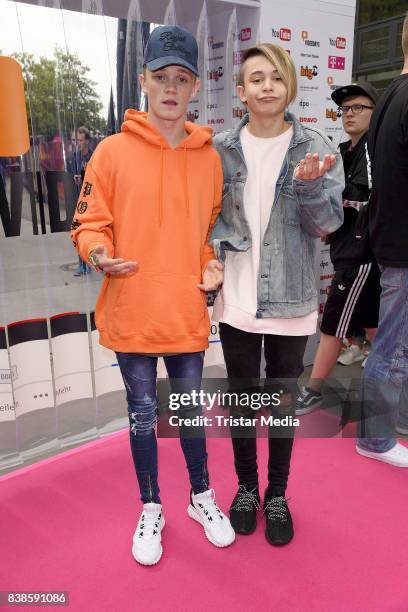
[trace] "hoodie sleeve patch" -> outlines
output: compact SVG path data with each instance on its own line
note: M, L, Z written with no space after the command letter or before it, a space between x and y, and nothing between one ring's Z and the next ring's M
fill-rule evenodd
M83 191L82 193L83 197L88 197L91 193L93 185L89 182L85 182L83 187Z
M80 200L82 201L79 201L76 208L77 208L77 212L80 214L84 214L86 211L88 207L88 203L86 201Z

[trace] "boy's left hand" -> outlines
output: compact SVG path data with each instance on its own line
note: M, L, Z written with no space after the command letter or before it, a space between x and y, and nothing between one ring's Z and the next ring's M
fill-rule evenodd
M223 280L223 271L224 267L222 263L215 259L208 262L203 272L202 277L203 282L197 285L200 290L207 291L213 291L217 289L222 284Z
M308 152L305 159L302 159L296 169L295 174L295 178L302 180L312 180L321 177L335 165L336 161L336 156L332 154L325 155L324 160L320 162L318 153L312 155Z

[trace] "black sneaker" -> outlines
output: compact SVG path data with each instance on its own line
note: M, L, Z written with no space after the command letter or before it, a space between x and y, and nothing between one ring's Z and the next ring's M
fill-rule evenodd
M303 387L299 395L296 399L295 404L295 414L299 416L307 414L320 407L322 400L322 395L321 393L307 387Z
M294 534L293 529L293 525L291 515L287 505L287 500L282 496L273 496L269 497L265 497L264 504L264 513L266 516L266 524L265 537L270 544L278 546L288 544L292 539Z
M248 535L254 532L257 524L256 517L256 513L260 506L260 500L259 491L257 487L249 489L244 485L240 485L229 510L231 524L235 532L244 535Z

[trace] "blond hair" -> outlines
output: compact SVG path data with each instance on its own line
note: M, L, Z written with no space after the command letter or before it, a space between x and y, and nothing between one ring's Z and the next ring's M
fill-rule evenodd
M251 47L243 51L243 57L238 76L238 85L244 86L245 76L245 66L248 59L257 56L264 56L276 69L287 89L287 105L293 102L297 95L297 84L296 69L293 61L289 53L283 48L278 45L270 43L262 43Z

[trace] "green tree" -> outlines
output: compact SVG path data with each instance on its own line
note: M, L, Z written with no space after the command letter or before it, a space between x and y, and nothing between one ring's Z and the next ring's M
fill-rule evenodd
M403 16L407 9L407 4L406 0L360 0L359 5L359 25L365 24L392 17Z
M84 125L92 131L98 130L104 133L106 126L106 121L101 115L102 103L95 89L96 83L89 78L89 67L82 63L76 54L66 53L56 46L53 58L40 57L37 61L32 54L20 53L12 55L22 64L25 85L27 110L31 135L52 137L57 134L69 135L74 127Z

